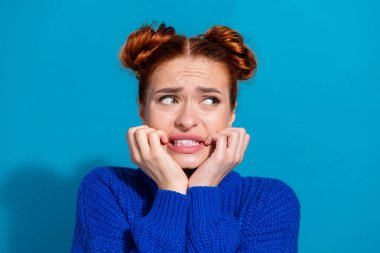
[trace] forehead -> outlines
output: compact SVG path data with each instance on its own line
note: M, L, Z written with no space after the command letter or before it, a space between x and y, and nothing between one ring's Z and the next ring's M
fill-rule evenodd
M180 57L166 62L158 66L151 76L151 89L154 90L169 86L173 87L176 86L183 86L184 89L189 88L194 88L200 85L203 86L216 88L223 92L228 92L229 77L225 67L222 63L215 62L201 57Z

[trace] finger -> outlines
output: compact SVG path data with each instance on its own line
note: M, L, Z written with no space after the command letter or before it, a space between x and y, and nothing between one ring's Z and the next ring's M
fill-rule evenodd
M244 145L241 158L240 162L242 161L248 145L250 141L250 135L248 134L246 134L245 138Z
M135 131L134 136L136 140L138 148L139 148L140 154L141 157L145 157L150 154L150 146L149 146L147 134L150 132L155 131L156 130L152 128L140 128Z
M210 134L206 139L204 142L205 145L211 145L214 141L216 144L217 139L219 135L219 133L217 132Z
M160 141L164 144L168 144L169 140L167 135L164 131L160 130L158 130L158 133L160 137Z
M246 136L247 134L245 129L243 128L238 128L238 129L240 133L240 137L238 149L235 158L236 156L236 160L239 162L241 161L244 154L244 148Z
M240 131L235 128L225 128L227 129L223 129L220 133L221 133L227 136L228 143L227 152L230 158L231 156L235 161L238 152L241 138L240 135Z
M213 140L213 135L217 134L216 133L212 133L214 134L209 135L204 142L204 143L206 146L211 144Z
M216 141L216 151L222 152L226 151L227 147L227 136L223 135L219 135Z
M127 140L128 148L129 146L131 160L134 162L140 162L141 160L139 148L135 139L134 134L137 129L142 128L146 128L147 126L143 125L145 126L132 127L128 129L126 138Z
M215 142L215 150L218 152L224 152L227 148L227 137L224 135L219 133L215 133L210 136L209 137L211 141L211 143Z
M240 141L240 131L235 128L226 128L222 130L221 129L220 133L225 134L228 138L228 148L236 149Z
M168 142L168 138L165 132L161 130L156 130L154 131L155 135L159 136L158 137L158 140L160 144L164 144L164 145L168 144L169 140ZM153 132L149 132L150 135ZM149 135L148 137L148 142L149 140ZM149 143L150 145L150 142Z
M151 153L157 154L163 150L162 145L164 145L168 143L168 139L165 133L161 130L157 130L157 131L150 132L148 135L148 139L151 151Z
M207 136L206 141L205 139L203 143L207 146L211 144L212 142L212 138L213 134L209 134L211 135Z

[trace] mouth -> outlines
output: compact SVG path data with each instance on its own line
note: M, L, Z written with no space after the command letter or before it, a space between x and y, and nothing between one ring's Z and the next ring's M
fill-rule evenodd
M170 142L172 145L177 146L196 146L200 144L200 141L187 139L180 139L178 140L174 140Z
M188 136L180 135L182 136L177 135L170 138L169 139L168 148L172 151L176 153L185 154L193 154L198 152L205 147L203 140L205 139L199 136Z

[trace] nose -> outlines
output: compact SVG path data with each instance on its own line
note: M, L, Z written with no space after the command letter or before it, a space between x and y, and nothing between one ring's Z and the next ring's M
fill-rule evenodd
M187 101L187 103L184 103L182 107L178 112L177 119L176 117L175 125L179 128L184 131L186 131L199 124L199 118L194 106L189 102L191 101Z

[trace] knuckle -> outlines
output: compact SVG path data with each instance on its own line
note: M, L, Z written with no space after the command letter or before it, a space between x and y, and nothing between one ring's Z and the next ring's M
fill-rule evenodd
M141 134L142 130L143 129L136 129L136 131L134 131L134 135L138 135Z
M159 139L159 135L155 132L152 132L148 133L148 138L150 142L155 140Z
M134 127L130 128L129 128L127 132L127 136L129 137L133 136L133 135L136 130L136 128Z
M146 129L145 129L140 128L136 130L134 134L135 134L136 138L137 136L141 136L145 135Z
M151 131L153 132L149 132L148 135L150 137L154 137L158 135L157 131Z
M128 130L128 132L132 133L138 130L146 129L146 126L144 125L142 126L138 126L130 127Z
M165 132L162 130L156 130L155 133L158 134L163 134Z
M240 132L238 131L232 131L231 135L236 138L240 136Z
M141 157L142 161L145 161L150 160L150 154L149 154L146 152L141 152Z
M156 153L152 153L150 156L150 159L153 161L158 161L160 157L161 156L157 153L156 155Z
M134 154L131 154L130 157L131 161L136 164L140 163L140 160L138 159L137 158Z

